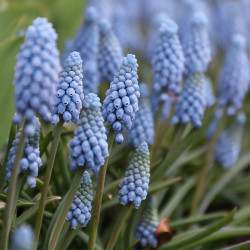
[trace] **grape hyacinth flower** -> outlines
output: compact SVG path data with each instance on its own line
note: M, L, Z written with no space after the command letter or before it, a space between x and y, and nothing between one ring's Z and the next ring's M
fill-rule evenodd
M10 245L10 250L33 250L34 248L35 238L33 230L28 224L21 224L21 225L17 227L17 229L13 231L11 238Z
M99 46L98 61L98 65L100 81L102 83L106 81L110 82L112 81L115 74L119 68L121 64L123 55L122 49L119 41L112 29L111 25L108 21L104 21L99 24L100 30L100 39Z
M209 107L215 104L216 100L213 88L212 83L210 79L211 78L205 77L205 85L206 101L208 107Z
M154 142L154 122L153 115L149 101L149 95L148 91L147 86L146 84L140 84L140 91L141 95L139 103L139 109L133 122L133 126L132 126L131 130L128 131L127 139L130 144L136 147L138 147L142 142L146 142L148 145L152 145Z
M34 117L31 124L32 127L36 129L32 136L29 136L26 138L24 151L22 159L21 159L18 172L19 174L28 175L27 180L27 184L32 188L36 186L36 181L35 177L39 176L38 175L38 168L41 166L42 162L40 156L39 144L40 138L40 123L37 117ZM16 154L17 147L21 136L21 129L17 134L15 139L13 142L8 156L8 160L6 168L7 170L6 179L10 182L11 174Z
M141 217L137 226L136 233L136 238L140 238L140 243L144 248L148 245L155 248L157 247L158 243L157 239L155 234L159 223L158 220L158 215L155 196L151 195L150 195L146 201L145 207L143 207L143 211L142 212Z
M78 30L75 38L73 42L72 49L79 52L84 64L88 61L96 59L98 51L99 36L98 23L98 15L96 9L93 7L89 7L86 9L85 16L85 20L82 25Z
M122 143L124 139L122 133L125 129L130 130L132 126L132 122L135 118L135 113L138 109L138 99L140 96L137 71L138 66L137 61L134 55L128 53L127 57L123 58L121 67L115 75L113 80L110 84L110 88L106 91L106 97L103 103L103 114L104 120L108 122L112 127L113 131L117 133L115 139L118 144Z
M59 115L61 115L64 121L64 122L68 122L72 121L76 124L79 119L80 112L82 108L82 102L84 98L82 81L83 77L82 72L82 61L79 52L71 52L68 57L65 61L64 66L64 70L60 74L60 79L57 88L57 93L54 99L54 106L52 110L53 115L51 120L52 124L57 124L60 120Z
M221 70L219 82L219 88L218 105L222 107L228 106L227 111L227 115L234 115L237 110L241 108L246 94L249 88L250 76L249 69L250 71L250 66L248 57L247 52L246 39L242 35L238 34L233 36L231 44L227 51L226 57Z
M85 16L85 20L82 25L79 29L75 38L72 45L72 49L79 52L81 57L83 61L83 89L85 96L89 93L98 93L99 77L97 59L99 39L98 19L98 15L96 9L92 6L86 8Z
M200 128L202 125L201 119L203 118L206 106L205 82L204 74L199 72L194 72L188 76L184 85L183 91L182 91L180 96L176 105L175 115L173 117L171 121L172 124L183 123L185 124L192 121L192 125L197 128Z
M211 53L210 42L208 37L207 24L207 19L204 13L198 12L191 18L189 26L189 32L185 32L185 37L183 41L183 49L185 57L185 76L195 71L199 71L204 73L207 69L208 65L211 60Z
M160 36L158 44L154 53L153 60L152 60L154 79L153 88L156 93L160 93L164 88L173 92L177 95L180 93L182 80L182 76L184 69L184 57L182 49L178 36L178 27L176 23L172 20L168 20L163 22L159 30Z
M14 95L15 105L17 112L13 118L15 123L20 125L23 119L25 118L30 127L35 116L35 113L38 113L44 121L48 122L51 118L50 110L52 106L53 97L55 93L61 67L59 59L59 52L56 45L57 35L51 24L44 18L39 17L34 20L32 24L28 28L26 33L25 40L21 47L21 50L17 57L17 62L15 68L15 74L14 79L15 91ZM25 128L25 133L31 136L30 131L32 130Z
M216 146L215 149L215 157L216 161L222 165L222 167L226 169L229 168L235 164L240 154L241 148L241 140L242 142L244 124L246 120L246 116L242 113L241 113L237 115L236 119L230 127L224 130L220 136Z
M79 224L84 227L87 225L91 217L91 211L92 207L91 204L93 199L92 182L90 176L90 175L86 170L83 175L82 180L71 205L69 212L68 212L66 217L66 221L70 221L71 228L75 229L78 225Z
M221 119L223 115L223 110L217 108L214 113L213 116L213 118L210 124L207 129L206 133L206 137L209 139L212 139L213 137L214 136L219 124L219 122Z
M78 169L76 168L85 166L94 173L97 174L100 168L105 162L105 158L109 155L108 148L106 130L104 126L104 122L101 111L101 104L99 99L96 94L90 93L85 98L83 102L83 108L81 114L80 120L77 127L74 132L74 138L70 141L69 146L71 150L70 154L71 162L70 167L72 171Z
M135 152L123 179L122 180L119 186L120 190L118 194L119 198L119 202L123 205L125 205L132 201L135 208L138 209L142 201L146 199L147 195L147 191L149 187L150 173L150 155L147 143L143 142L138 147Z
M83 66L83 75L84 73L83 82L83 91L85 95L90 94L88 93L93 93L97 94L98 92L99 80L98 71L98 67L97 60L88 60L90 61L86 61Z

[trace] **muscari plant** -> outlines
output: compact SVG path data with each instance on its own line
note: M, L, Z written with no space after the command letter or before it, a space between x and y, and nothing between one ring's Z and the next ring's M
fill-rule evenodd
M0 36L0 60L7 45L12 46L18 41L23 42L17 57L14 79L14 96L16 112L13 119L8 140L0 155L0 249L122 249L192 249L249 248L249 242L243 242L250 232L248 197L249 191L248 112L249 66L246 41L242 35L227 31L226 44L222 51L216 47L220 32L214 32L212 37L208 37L207 22L212 30L216 30L213 20L208 19L197 1L171 1L172 13L161 3L148 2L153 10L145 16L145 0L125 3L121 0L112 9L109 1L88 1L84 17L84 23L78 28L76 18L72 18L72 13L81 20L82 11L78 4L60 5L48 3L46 9L59 35L46 18L36 18L21 36L15 32L33 21L22 23L22 18L11 34L2 44ZM60 49L65 38L79 28L61 66L56 42L58 37ZM153 22L162 15L157 24L156 43L151 43L150 54L144 46ZM129 36L129 43L121 40L122 48L114 33L126 26L124 33L119 38ZM123 10L132 12L122 17L123 26L115 21L123 6L128 6ZM188 20L185 31L179 30L176 23L181 24L180 20ZM180 11L184 4L192 4L192 12ZM208 69L208 64L211 59L210 46L214 48L212 62ZM105 84L98 88L103 79L110 84L109 89ZM140 39L140 46L134 46L131 42ZM122 51L136 54L122 57ZM4 66L1 75L10 74ZM218 97L213 93L213 89L219 89ZM1 11L9 10L12 5L7 5ZM7 51L14 55L18 48Z

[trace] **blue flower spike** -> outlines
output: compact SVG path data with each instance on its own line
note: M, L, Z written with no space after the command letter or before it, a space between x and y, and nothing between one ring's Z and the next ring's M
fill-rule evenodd
M176 105L175 114L171 121L172 124L176 124L181 123L186 124L190 121L195 128L200 128L202 125L202 118L203 118L206 106L205 80L204 73L196 72L191 74L190 74L186 80L185 84L180 96Z
M51 121L54 125L59 122L60 118L61 115L63 119L67 123L71 121L77 123L79 119L80 112L82 108L82 102L84 98L83 89L83 85L82 81L83 77L82 70L82 61L79 52L71 52L68 57L65 61L64 66L64 70L60 74L60 79L57 88L57 92L54 98L54 105L52 109L53 115Z
M34 117L32 123L30 123L31 127L36 129L32 136L29 136L26 138L24 151L23 156L20 162L18 173L20 174L27 175L27 179L26 181L28 185L32 188L36 186L36 181L35 177L39 176L38 175L38 168L42 165L42 161L40 157L39 143L40 139L40 123L37 117ZM12 144L8 157L8 160L6 168L7 170L6 179L10 182L11 174L16 154L17 147L21 136L21 129L17 134L15 139Z
M98 18L98 14L95 7L90 6L86 8L85 15L85 20L81 26L78 30L75 38L72 45L72 49L79 52L81 57L83 61L83 89L85 96L89 93L98 93L99 77L97 60L98 50L99 39Z
M118 194L119 198L119 202L123 205L125 205L132 201L134 208L138 209L142 201L146 199L147 195L147 191L149 187L150 175L150 155L147 143L143 142L140 146L138 146L129 165L124 177L121 182L119 186L120 190Z
M108 150L108 145L107 140L106 129L104 126L104 120L102 116L100 99L96 94L90 93L85 98L83 102L83 108L81 114L80 120L77 127L74 132L74 138L69 142L71 163L70 167L72 171L75 170L79 167L85 166L94 173L97 174L100 168L105 162L105 158L109 155Z
M229 128L226 128L221 134L215 148L215 158L218 163L225 169L227 169L233 166L237 161L239 157L241 150L241 145L243 134L244 125L246 120L246 117L244 113L239 113L234 121Z
M16 230L13 231L10 242L10 246L9 250L32 250L34 249L35 241L35 236L33 230L31 226L27 224L22 224L18 226Z
M56 86L59 77L59 73L61 69L59 57L59 52L56 45L57 35L51 23L50 24L46 18L41 18L39 17L34 20L27 30L24 43L21 45L21 49L17 57L17 62L15 68L15 74L14 79L15 91L14 95L15 105L17 112L13 118L13 122L19 125L21 124L24 118L29 125L29 128L24 130L27 135L31 136L31 131L35 132L35 129L30 130L31 125L36 113L40 115L45 122L49 122L51 118L51 112L50 112L52 105L53 97L56 91Z
M143 247L150 246L156 248L158 244L158 243L157 239L155 235L159 222L157 209L156 200L155 196L151 195L147 198L146 203L144 207L142 212L141 217L137 226L136 233L136 238L140 239L140 243Z
M72 49L79 52L84 64L88 61L91 60L95 59L97 57L98 49L99 34L98 27L98 15L96 9L93 7L89 7L86 9L85 16L85 20L82 25L77 32L76 36L73 42Z
M241 108L245 97L249 89L250 75L250 65L247 52L247 46L245 37L239 34L237 34L232 37L231 45L228 49L220 74L219 85L218 94L219 92L218 101L218 105L222 107L227 106L227 114L231 116L235 114L237 110Z
M179 40L178 33L178 27L176 23L172 20L168 20L163 22L159 30L160 36L158 44L154 53L153 59L152 61L154 78L153 83L153 88L156 93L161 93L164 89L169 90L173 92L177 95L181 92L182 75L184 70L184 57L181 44Z
M70 221L71 228L75 230L79 223L82 227L86 227L91 217L91 212L92 206L91 204L93 199L92 182L90 176L90 175L86 170L83 175L82 180L71 205L69 212L68 212L66 217L66 221Z
M208 65L211 60L211 51L209 37L208 38L207 22L208 22L205 14L201 12L196 12L190 21L189 28L189 32L185 32L185 36L183 42L183 49L185 57L185 75L189 74L196 71L202 72L204 73L207 69Z
M139 102L139 109L133 122L133 126L132 126L131 130L128 131L127 139L129 143L135 147L138 147L142 142L146 142L148 145L152 145L154 142L154 133L155 135L154 126L154 122L153 115L149 101L149 95L147 87L147 85L142 83L141 85L140 83L140 90L141 96Z
M205 87L206 99L207 107L209 107L215 104L216 100L216 99L213 88L212 83L209 77L205 77Z
M100 82L102 83L106 81L110 82L112 81L115 74L119 68L122 62L123 54L123 52L119 41L112 29L110 22L106 21L102 21L99 26L100 30L100 40L99 44L98 63L98 67L100 76Z
M106 123L106 121L112 126L112 130L116 133L115 141L120 145L124 140L122 133L125 129L130 130L132 127L132 122L135 118L135 112L139 110L138 99L140 96L137 71L138 66L137 61L135 56L131 54L128 54L127 57L124 57L120 68L116 74L113 80L110 84L110 88L106 91L106 97L103 103L103 116Z

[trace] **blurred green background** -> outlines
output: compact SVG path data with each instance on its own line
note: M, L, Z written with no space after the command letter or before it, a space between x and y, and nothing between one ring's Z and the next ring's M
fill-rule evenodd
M18 35L20 31L26 29L32 22L32 20L39 16L42 17L47 17L50 22L52 22L58 34L58 47L60 51L62 51L65 40L74 36L78 27L82 21L83 15L83 9L85 4L85 0L13 0L9 1L0 1L0 75L1 79L0 86L0 146L1 148L7 139L11 123L12 117L15 112L13 95L14 91L14 87L12 83L14 74L14 68L16 61L16 56L25 37Z

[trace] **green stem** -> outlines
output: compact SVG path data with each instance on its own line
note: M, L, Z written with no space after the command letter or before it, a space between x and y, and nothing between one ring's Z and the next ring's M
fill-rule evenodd
M57 149L60 138L61 133L63 126L63 120L61 119L57 126L55 128L54 135L51 147L51 150L47 164L45 175L43 188L42 190L40 204L37 217L35 228L35 249L37 248L42 224L43 217L45 206L48 190L50 180L53 167Z
M61 245L60 249L62 250L66 250L70 243L71 243L72 237L73 234L75 230L70 227L71 228L68 228L67 232Z
M97 235L98 226L99 222L101 207L103 193L105 180L107 168L109 160L109 156L108 156L105 161L105 163L103 167L102 166L99 172L98 181L96 190L96 194L94 202L93 213L93 219L92 221L90 235L88 245L88 250L94 250L95 248L95 243ZM110 136L108 138L109 151L109 155L110 155L114 139L115 135L115 134L111 132Z
M8 157L10 149L12 145L13 140L15 139L16 131L16 126L12 121L11 129L10 129L8 142L4 159L2 167L0 171L0 192L2 191L5 183L6 169L6 165L8 161Z
M65 219L69 210L74 197L81 182L83 174L85 170L85 168L83 167L78 167L78 168L76 171L74 179L67 195L67 197L63 207L59 214L58 218L55 225L54 226L55 229L54 232L52 232L51 240L49 244L49 248L50 250L54 250L56 246L57 241L60 235L62 229L65 222Z
M220 120L214 135L208 147L205 159L205 165L202 170L196 188L192 204L190 214L191 217L195 215L204 191L206 187L208 182L208 178L209 170L213 167L214 163L214 150L220 134L224 124L223 121L223 116Z
M126 206L123 206L118 216L118 220L117 220L112 232L109 238L108 244L107 245L105 249L106 250L112 250L114 247L121 231L124 224L127 218L133 207L133 205L130 205L130 207Z
M9 185L9 189L7 195L7 203L6 205L4 218L1 245L0 249L5 250L9 249L8 248L8 242L11 225L14 211L16 194L19 165L21 158L22 158L24 149L26 136L24 132L24 129L22 129L21 135L17 148L15 159L13 165L10 182ZM25 125L27 123L24 123L24 127Z

